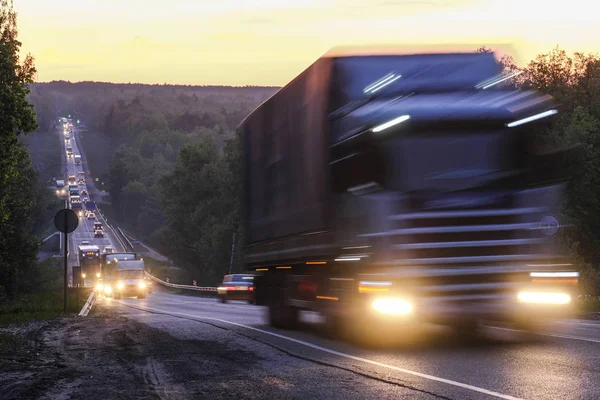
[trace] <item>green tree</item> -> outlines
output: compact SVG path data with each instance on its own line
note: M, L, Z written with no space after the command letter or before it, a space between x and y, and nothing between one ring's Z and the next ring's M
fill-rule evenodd
M0 295L5 294L13 296L23 289L27 281L27 274L34 268L37 257L38 243L33 233L33 215L36 208L35 200L37 196L37 176L31 165L30 158L24 145L17 137L22 133L29 133L37 128L36 118L32 106L27 102L28 86L33 80L35 70L31 56L27 56L21 63L19 59L19 51L21 44L17 37L16 14L10 1L0 0L0 7L0 224Z

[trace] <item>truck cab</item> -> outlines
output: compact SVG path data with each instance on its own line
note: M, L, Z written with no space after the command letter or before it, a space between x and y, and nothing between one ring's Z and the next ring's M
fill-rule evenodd
M113 257L111 283L113 287L113 291L115 298L134 296L141 298L145 298L148 292L148 288L143 260L139 259L131 259L125 260L118 257ZM112 256L115 254L109 254L106 256Z

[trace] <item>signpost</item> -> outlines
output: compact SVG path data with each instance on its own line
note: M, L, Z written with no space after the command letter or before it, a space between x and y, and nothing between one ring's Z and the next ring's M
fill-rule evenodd
M57 212L54 218L54 224L58 231L64 233L64 293L63 291L64 299L64 310L66 313L67 307L67 297L68 275L67 268L68 250L67 252L68 244L68 234L74 232L78 225L79 219L75 212L70 209L62 209Z

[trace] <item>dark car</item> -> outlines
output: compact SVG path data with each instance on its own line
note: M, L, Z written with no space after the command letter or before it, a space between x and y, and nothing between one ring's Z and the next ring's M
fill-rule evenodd
M233 274L225 276L222 283L218 288L218 297L223 304L229 300L242 300L247 301L251 304L255 304L254 283L254 275L248 274Z

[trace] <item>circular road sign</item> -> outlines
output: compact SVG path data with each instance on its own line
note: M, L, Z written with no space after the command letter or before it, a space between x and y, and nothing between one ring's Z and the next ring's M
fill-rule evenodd
M72 233L78 227L79 219L74 211L70 209L62 209L57 212L54 218L54 223L57 230L63 233Z

